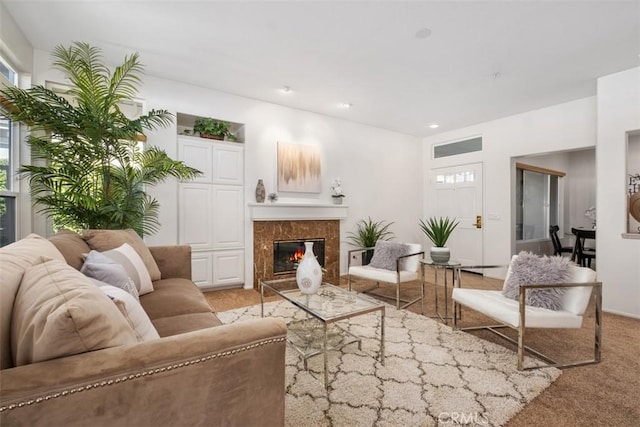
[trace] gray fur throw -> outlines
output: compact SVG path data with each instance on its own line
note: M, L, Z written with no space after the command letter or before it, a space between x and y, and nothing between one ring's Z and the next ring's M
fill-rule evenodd
M378 240L375 246L373 256L369 265L372 267L396 271L396 263L398 258L409 254L409 246L405 244Z
M505 282L502 293L507 298L518 300L520 285L529 284L553 284L564 283L570 278L570 267L571 263L569 258L558 256L539 256L529 252L521 251L516 259L512 261L510 266L511 274ZM555 310L561 310L561 300L565 289L555 288L548 289L527 289L525 304L532 306Z

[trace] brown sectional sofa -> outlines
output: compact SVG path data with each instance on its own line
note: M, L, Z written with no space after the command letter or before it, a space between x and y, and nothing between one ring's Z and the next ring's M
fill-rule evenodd
M284 369L286 324L271 318L222 326L200 290L191 281L191 252L188 246L149 247L150 251L160 271L161 279L153 282L154 291L140 296L140 302L161 338L90 351L15 367L12 357L11 323L17 314L11 312L24 273L40 256L61 257L76 270L82 266L82 255L90 250L83 238L75 233L62 233L47 240L33 235L0 250L1 311L0 390L0 426L67 426L76 425L99 426L278 426L284 424Z

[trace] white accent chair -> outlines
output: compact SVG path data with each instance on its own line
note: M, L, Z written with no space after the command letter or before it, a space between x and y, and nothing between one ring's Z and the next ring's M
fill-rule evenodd
M412 300L403 300L400 296L400 284L408 282L418 280L419 276L418 272L420 264L420 260L424 255L421 244L411 243L406 243L409 247L409 254L399 257L396 261L396 271L372 267L369 265L351 265L354 254L362 253L375 248L363 248L352 250L348 252L348 289L352 291L352 278L357 278L364 279L376 282L376 286L361 292L369 293L384 298L395 299L396 304L397 309L405 308L419 301L422 305L421 309L424 314L424 288L420 284L421 292L421 296ZM380 283L395 285L396 289L396 294L395 298L391 297L370 291L379 287Z
M538 284L524 285L520 287L518 301L504 297L501 291L458 288L453 288L453 313L461 313L461 305L476 311L498 321L498 325L459 328L457 322L458 316L454 315L454 328L464 330L486 329L517 345L518 358L517 365L518 370L534 369L538 366L524 367L524 350L528 351L554 367L571 367L599 363L601 358L601 317L602 283L596 281L596 272L588 268L571 265L570 283L554 284ZM563 363L557 363L543 354L525 345L525 328L582 328L584 314L592 296L594 301L595 315L594 359ZM553 310L525 305L527 290L538 288L566 288L561 300L561 310ZM496 330L502 327L509 327L518 331L517 341ZM511 273L510 266L505 281Z

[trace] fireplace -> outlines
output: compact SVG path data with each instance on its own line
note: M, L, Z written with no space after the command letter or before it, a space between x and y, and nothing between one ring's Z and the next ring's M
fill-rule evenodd
M313 252L322 268L325 264L325 238L307 238L309 239L279 240L273 242L273 275L279 275L286 274L295 272L298 264L305 252L305 242L313 242Z
M332 283L339 283L340 227L340 220L269 220L269 221L253 221L254 247L254 288L259 290L259 280L269 280L295 277L296 271L292 261L275 261L278 257L276 243L281 244L287 242L296 242L293 254L300 248L299 255L304 253L304 241L314 241L314 253L325 270L323 274L323 280ZM319 241L323 242L323 248L319 248ZM285 271L277 272L280 268L286 267ZM277 269L275 264L279 264Z

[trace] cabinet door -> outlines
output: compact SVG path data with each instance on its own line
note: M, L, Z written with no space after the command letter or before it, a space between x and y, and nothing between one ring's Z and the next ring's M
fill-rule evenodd
M216 184L223 184L242 185L244 180L243 175L244 148L240 145L233 145L217 143L213 148L213 182Z
M211 184L184 183L179 185L178 234L178 239L180 244L190 244L193 249L213 249L213 216L212 218L213 204Z
M213 225L214 229L213 236L213 244L215 248L239 248L244 246L244 220L243 197L243 187L228 185L215 185L213 190L214 196Z
M189 166L200 170L203 174L189 182L209 183L213 183L213 144L209 141L202 139L202 141L183 138L178 138L178 152L179 160L183 161Z
M192 256L191 260L192 266L192 281L198 286L204 288L210 287L213 283L213 252L192 252Z
M213 271L213 286L223 286L244 284L244 250L230 250L228 251L217 251L213 253L213 262L214 266Z

